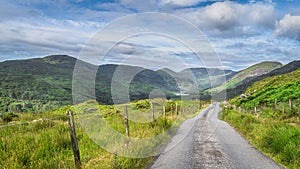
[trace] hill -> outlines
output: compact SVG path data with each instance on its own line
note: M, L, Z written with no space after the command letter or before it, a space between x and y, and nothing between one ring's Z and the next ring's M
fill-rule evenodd
M270 77L286 74L294 71L300 68L300 61L294 61L280 68L274 70L266 74L260 75L261 76L251 77L247 78L244 80L238 85L235 88L227 89L227 98L229 98L230 99L243 93L245 90L256 82L264 79Z
M266 78L260 81L255 82L252 86L246 89L245 94L248 97L242 98L237 98L233 99L233 102L235 102L239 105L243 104L247 107L253 107L267 103L273 104L276 99L279 102L288 102L290 98L291 99L299 99L300 97L300 78L299 80L300 73L300 69L297 69L297 70L290 73L285 74Z
M140 67L123 65L104 65L98 66L83 62L66 55L53 55L48 57L23 60L6 61L0 63L0 111L5 112L9 111L14 112L27 112L46 111L64 105L69 105L73 103L72 96L72 82L75 63L78 61L84 64L86 71L90 71L96 68L98 70L96 75L95 92L96 99L99 103L106 104L113 104L111 89L111 85L113 80L116 85L124 87L124 82L120 79L113 79L114 73L117 69L122 70L123 76L130 76L132 72L138 72L130 82L129 93L130 100L137 100L149 98L151 91L158 89L164 93L167 98L177 98L180 93L191 95L196 98L199 98L198 88L202 89L210 87L210 79L216 79L225 72L219 69L211 69L199 68L187 69L178 73L168 69L163 69L156 71L151 70ZM236 72L231 71L225 71L229 76ZM80 94L85 94L93 91L88 91L82 90ZM122 91L115 91L121 95ZM214 76L209 77L210 74Z
M211 89L210 91L215 92L221 91L227 89L231 89L236 87L244 83L245 82L244 80L248 78L253 78L269 73L274 70L282 67L282 64L278 62L262 62L249 67L239 72L235 75L231 77L229 77L226 83L222 84L222 85Z
M19 112L26 111L43 111L64 105L72 104L72 82L74 66L77 60L69 56L63 55L56 55L43 58L24 60L7 61L0 63L0 111L15 111ZM166 75L162 76L154 71L132 66L122 66L124 70L131 71L129 70L139 71L139 72L132 81L130 93L131 100L137 100L148 97L149 92L155 88L159 88L167 93L167 97L173 97L172 92L178 92L175 81L171 76ZM111 104L112 102L110 90L111 90L111 83L114 72L119 65L102 65L97 68L96 83L95 90L98 102L107 104ZM95 65L84 63L87 71L94 69ZM137 90L141 88L144 90Z
M189 77L187 73L192 72L193 75L197 82L199 90L200 89L209 89L209 88L218 86L224 83L224 80L228 79L232 77L238 73L231 70L223 70L216 68L189 68L191 69L186 69L180 72L179 71L179 76L184 77Z

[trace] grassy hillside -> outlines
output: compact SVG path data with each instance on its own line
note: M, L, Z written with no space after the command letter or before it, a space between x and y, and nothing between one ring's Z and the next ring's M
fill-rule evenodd
M286 65L285 65L282 67L274 70L269 73L254 77L251 77L247 78L241 82L242 83L238 85L234 88L225 90L227 91L227 98L231 99L245 92L245 90L249 87L253 85L253 83L257 82L269 77L277 76L286 74L294 71L300 68L300 61L293 61Z
M22 112L23 110L30 111L44 111L60 105L66 105L71 103L71 88L72 70L76 60L73 58L65 56L61 56L57 57L48 57L41 59L36 59L12 61L8 61L0 63L0 111L13 111Z
M282 64L278 62L261 62L263 63L256 64L246 69L239 72L235 75L227 80L227 82L218 87L212 89L209 91L216 92L221 91L227 89L234 88L240 84L246 79L248 78L255 77L265 74L266 74L274 70L282 67Z
M129 125L131 138L150 138L158 135L164 133L164 137L158 142L147 143L147 145L134 145L133 150L137 152L141 152L145 151L145 147L152 149L168 142L172 135L183 120L196 115L199 110L199 101L171 101L159 99L154 100L143 100L135 102L113 106L107 105L97 105L95 101L90 101L74 106L62 107L53 111L35 114L29 113L18 113L1 115L0 124L0 168L7 168L15 169L24 168L74 168L74 164L73 155L66 115L65 114L67 110L83 110L75 114L77 135L83 168L146 168L152 161L155 157L141 158L128 158L119 156L118 152L114 153L110 153L98 146L87 134L87 129L82 127L79 122L83 125L84 120L98 120L93 129L100 129L100 126L96 127L100 122L99 116L112 128L125 136L124 109L124 105L128 106L129 116L136 117L145 113L151 116L150 103L155 103L164 102L166 105L166 116L162 116L162 107L156 104L155 109L155 114L156 120L148 123L140 123L130 120ZM178 114L173 110L176 102L178 105ZM11 116L10 122L3 120L5 116ZM134 142L127 143L128 149ZM104 140L101 143L109 141L102 135ZM91 106L96 106L92 111ZM201 105L206 105L203 101ZM122 141L118 142L124 145Z
M47 111L59 106L72 104L72 87L73 69L77 59L64 55L59 55L55 56L50 56L43 58L25 60L7 61L0 63L0 111L21 112L30 112ZM131 81L130 96L131 100L136 100L148 98L149 92L154 89L158 88L165 92L168 98L172 97L174 92L178 92L178 88L175 81L171 76L167 74L163 76L153 71L137 67L127 66L121 66L128 70L143 70ZM101 103L110 104L112 103L111 92L111 83L114 72L119 65L103 65L98 68L95 87L96 91L97 101ZM96 66L86 63L86 70L92 70Z
M290 98L291 99L299 99L300 97L300 78L299 80L300 73L300 69L297 70L287 74L271 77L265 79L257 82L255 83L245 91L245 93L248 97L242 99L236 98L232 101L238 105L243 105L247 107L253 107L266 103L273 105L273 104L276 98L278 102L288 102Z

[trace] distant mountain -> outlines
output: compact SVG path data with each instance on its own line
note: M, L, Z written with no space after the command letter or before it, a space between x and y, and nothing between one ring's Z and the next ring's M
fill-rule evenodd
M191 69L186 69L178 73L179 76L182 77L188 77L189 72L192 72L193 77L197 82L199 90L208 89L212 87L218 86L224 83L225 80L231 78L238 73L230 70L223 70L215 68L189 68Z
M227 82L223 84L220 86L210 89L210 91L215 92L221 91L227 89L231 89L236 87L244 83L244 80L248 78L254 78L268 73L278 68L282 68L282 64L278 62L262 62L249 67L239 72L235 75L230 78L228 78Z
M45 111L63 105L72 104L72 84L74 67L77 62L83 63L86 72L96 69L97 71L95 79L95 91L86 88L78 92L79 95L92 95L94 91L95 100L103 104L114 104L111 85L114 83L116 87L115 96L121 103L127 96L129 100L137 100L149 98L149 95L155 95L154 91L160 91L168 98L177 98L184 95L188 95L192 98L205 98L209 99L209 93L205 92L199 92L212 87L215 90L223 86L224 79L229 79L226 84L228 97L232 98L242 93L255 82L271 76L289 73L299 68L300 61L295 61L282 67L281 63L275 62L264 62L250 67L240 72L236 72L229 70L223 70L215 68L192 68L183 70L179 72L175 72L169 69L163 69L155 71L136 66L120 65L115 65L111 64L98 66L83 62L66 55L55 55L42 58L38 58L25 60L19 60L0 62L0 111ZM127 83L129 86L129 97L122 89ZM120 78L114 78L117 70L122 72ZM129 83L125 80L127 76L133 76ZM80 79L80 83L84 85L86 81Z
M199 89L209 88L212 79L216 81L224 74L224 71L219 69L211 69L199 68L187 69L180 72L175 72L169 69L163 69L156 71L145 69L141 67L121 65L104 65L98 66L83 62L66 55L55 55L42 58L23 60L6 61L0 63L0 111L15 111L19 112L26 111L45 111L63 105L72 104L72 81L74 68L76 61L83 63L86 71L90 71L96 68L97 70L95 88L95 99L99 102L105 104L113 104L111 89L112 82L121 88L116 87L118 97L128 97L128 96L121 96L124 92L120 90L126 82L122 81L122 78L113 79L115 71L122 70L123 76L130 76L132 73L137 72L130 81L129 95L129 100L136 100L148 98L152 91L158 89L164 93L167 98L177 98L179 94L189 94L196 98L199 98ZM84 89L76 94L89 94L94 91L88 89ZM235 72L227 70L225 72L228 77L233 76ZM82 79L81 84L87 83ZM221 81L213 84L221 83Z
M7 61L0 63L0 111L43 111L63 105L72 104L72 82L74 66L77 60L69 56L63 55L56 55L43 58L25 60ZM116 69L122 67L123 70L140 72L131 80L130 91L130 99L135 100L147 98L150 92L155 89L159 89L166 93L167 98L174 97L179 91L176 82L170 75L166 74L163 76L154 71L145 69L140 67L112 65L103 65L98 67L84 62L84 64L86 71L90 71L94 69L98 69L96 77L95 93L96 99L98 102L106 104L112 104L111 89L112 78ZM117 82L121 84L123 82Z
M294 61L280 68L278 68L270 72L269 73L254 77L249 77L243 80L240 84L233 88L229 89L227 89L227 98L233 98L243 93L246 89L254 84L254 83L262 80L269 77L277 76L289 73L294 71L300 68L300 61Z

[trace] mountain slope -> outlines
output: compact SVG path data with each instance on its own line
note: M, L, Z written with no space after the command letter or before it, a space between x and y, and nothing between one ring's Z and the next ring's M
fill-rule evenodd
M246 89L254 84L254 83L269 77L277 76L286 74L294 71L300 68L300 61L294 61L280 68L274 70L269 73L261 75L260 76L247 78L241 82L242 83L238 85L234 88L230 89L227 90L227 98L233 98L243 93Z
M0 111L36 111L42 111L56 107L61 105L72 104L72 82L74 66L77 60L69 56L63 55L56 55L43 58L25 60L9 61L0 63L0 98ZM149 92L155 89L160 89L166 92L168 98L172 97L174 92L179 92L175 81L171 76L167 74L163 76L154 71L132 66L104 65L97 67L88 63L84 63L86 71L91 71L96 68L97 70L95 91L96 93L96 100L102 103L108 104L112 104L111 89L112 78L116 69L122 67L123 70L140 72L131 80L130 91L130 99L135 100L144 98L148 98ZM121 84L123 82L117 82Z
M193 77L189 79L195 79L198 85L198 88L201 90L207 89L213 87L218 86L224 83L225 80L234 76L237 72L236 72L229 70L223 70L215 68L189 68L191 69L186 69L178 73L180 77L188 77L189 72L192 72Z
M235 75L230 78L228 78L227 82L223 84L222 85L212 89L209 91L221 91L227 89L234 88L243 83L244 80L248 78L256 77L261 75L266 74L278 68L282 68L282 64L278 62L261 62L263 63L256 64L245 69L239 72Z
M71 96L71 86L72 72L76 59L66 56L55 56L51 57L47 57L39 59L35 59L11 61L7 61L0 63L0 103L0 111L6 111L10 110L15 111L21 111L22 109L39 110L50 108L49 106L56 106L70 104Z
M246 89L245 94L248 97L242 98L236 98L232 101L235 101L238 105L243 104L248 107L252 107L257 106L260 104L264 104L266 102L270 103L274 103L275 99L279 102L279 101L288 102L290 98L295 99L296 99L300 98L300 78L299 80L300 73L300 69L299 69L289 73L285 74L266 78L260 81L255 82L252 86Z

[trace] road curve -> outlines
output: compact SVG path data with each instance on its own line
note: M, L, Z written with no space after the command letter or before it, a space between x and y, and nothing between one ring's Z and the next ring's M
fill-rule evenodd
M207 108L200 112L198 116L193 119L188 119L181 125L176 134L171 140L169 144L165 147L167 151L160 155L150 168L153 169L224 169L230 168L235 169L276 169L283 168L275 163L274 161L257 150L254 147L229 125L225 122L218 119L218 114L220 110L219 103L214 103ZM186 135L183 140L177 140Z

